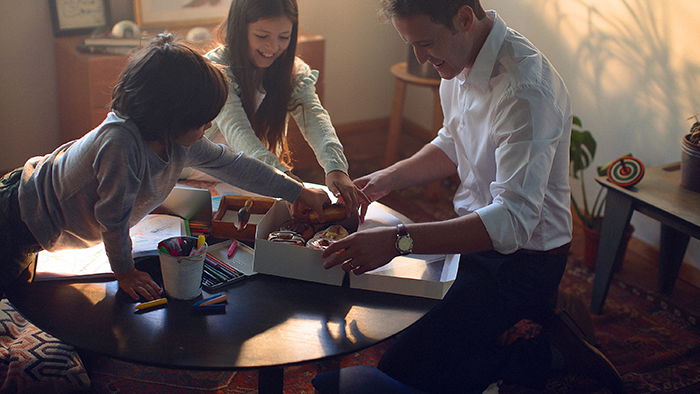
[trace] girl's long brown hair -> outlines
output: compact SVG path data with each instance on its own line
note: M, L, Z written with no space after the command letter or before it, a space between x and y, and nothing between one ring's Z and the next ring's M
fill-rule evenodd
M241 90L241 98L244 110L257 136L270 151L278 155L281 162L288 166L290 163L289 152L284 134L292 89L292 78L298 33L298 9L296 0L233 0L227 19L221 26L220 35L228 52L228 64ZM293 26L288 47L272 65L265 70L262 85L267 95L255 112L255 98L256 92L255 77L256 67L249 58L248 33L248 24L264 18L278 17L285 16L291 21Z

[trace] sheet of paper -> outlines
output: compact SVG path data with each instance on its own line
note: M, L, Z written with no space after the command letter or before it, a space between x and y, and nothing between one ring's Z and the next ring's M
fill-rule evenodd
M38 255L35 281L47 280L64 279L78 277L103 277L107 278L113 276L113 274L102 243L89 248L81 249L68 249L55 252L41 251Z
M172 237L186 235L184 220L178 217L169 215L148 215L130 229L130 234L132 241L132 256L139 257L150 255L157 255L157 249L159 241Z
M78 277L102 277L109 278L113 275L103 244L101 243L89 248L79 249L69 249L53 252L41 251L37 259L36 280L44 280L67 279ZM157 255L157 245L161 240L175 236L185 235L185 221L179 217L167 215L148 215L130 230L133 245L132 254L135 258L150 255Z

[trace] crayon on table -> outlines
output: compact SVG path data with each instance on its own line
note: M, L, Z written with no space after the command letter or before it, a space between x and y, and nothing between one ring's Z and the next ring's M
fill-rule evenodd
M216 304L223 303L227 301L227 296L224 294L215 297L211 297L205 300L198 305L199 306L203 306Z
M227 300L227 296L223 293L219 293L206 298L205 298L194 303L193 306L196 306L213 304L225 302Z
M134 307L135 310L141 310L158 306L162 305L167 303L167 298L160 298L155 300L144 302L139 304Z

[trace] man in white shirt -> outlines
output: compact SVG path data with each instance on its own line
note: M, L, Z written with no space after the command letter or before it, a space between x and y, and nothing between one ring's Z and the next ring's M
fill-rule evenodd
M412 46L419 63L430 62L442 78L440 94L445 120L436 138L411 157L354 181L371 200L376 200L395 190L457 174L461 181L453 202L458 218L437 222L408 224L359 232L331 245L324 253L326 269L337 265L358 275L383 265L399 254L461 253L459 274L449 293L437 307L399 337L381 360L378 368L399 382L420 390L445 393L478 391L501 379L540 388L549 374L552 357L548 335L537 335L537 329L555 326L553 308L558 286L565 268L572 227L568 174L570 132L572 115L568 93L562 79L544 55L525 38L507 26L494 11L485 12L477 0L382 0L382 10L404 40ZM620 381L616 371L604 359L592 366L611 369L597 375L617 392Z

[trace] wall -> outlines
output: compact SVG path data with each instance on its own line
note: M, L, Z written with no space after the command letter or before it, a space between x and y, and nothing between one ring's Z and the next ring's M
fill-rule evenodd
M2 129L0 136L0 144L3 148L0 157L0 170L10 169L24 164L28 157L45 153L53 149L58 141L58 128L52 33L48 3L44 1L6 1L0 1L0 24L2 31L0 36L0 122Z
M379 22L376 0L333 1L333 7L328 5L329 0L299 0L301 29L323 35L326 39L325 105L329 111L334 122L340 124L364 120L388 117L393 89L393 80L390 76L389 66L405 59L405 50L400 38L395 32L391 24Z

